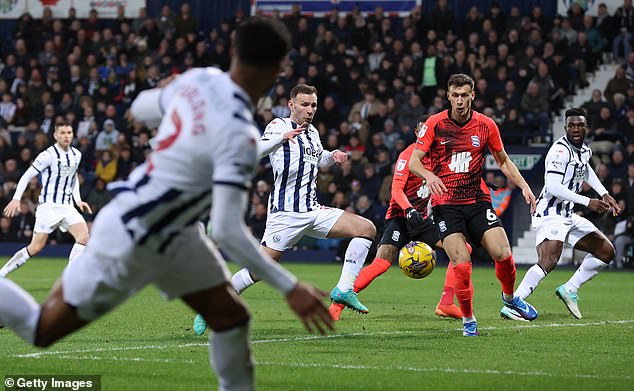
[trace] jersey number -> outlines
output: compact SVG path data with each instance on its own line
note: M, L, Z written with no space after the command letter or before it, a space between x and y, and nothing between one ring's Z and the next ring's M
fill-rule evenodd
M470 152L454 152L451 158L451 162L448 166L451 171L457 173L464 173L469 171L469 166L472 159Z
M156 147L155 152L165 149L172 145L176 140L181 133L182 129L182 121L177 111L176 110L172 112L171 119L176 131L166 138L160 141ZM147 159L148 164L147 169L147 175L153 170L154 166L151 159L151 155L149 155Z

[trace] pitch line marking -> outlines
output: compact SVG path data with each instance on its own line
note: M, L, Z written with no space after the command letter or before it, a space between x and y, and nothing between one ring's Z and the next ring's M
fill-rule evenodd
M181 348L196 347L207 347L209 343L186 343L188 344L168 345L155 345L114 347L59 351L45 351L12 355L16 358L40 358L44 356L50 356L72 354L78 354L121 351L159 349ZM319 335L314 335L302 337L283 338L263 339L250 341L252 344L294 342L364 336L391 335L396 335L403 334L407 335L417 333L413 330L411 331L391 331L379 332L336 334L323 336ZM576 323L559 323L518 325L507 327L490 326L486 327L480 327L479 330L506 330L530 328L565 327L581 327L611 325L634 323L634 319L622 320L596 322ZM439 330L447 332L450 331L463 330L461 328Z
M478 369L437 368L423 368L396 366L388 367L360 365L336 365L316 363L289 363L269 362L265 361L263 362L256 362L256 365L267 366L274 366L310 368L348 369L371 370L395 370L413 372L427 372L446 373L469 374L513 375L520 376L533 376L552 377L575 378L600 379L609 379L630 380L634 378L630 376L623 376L580 374L567 374L540 372L525 372Z

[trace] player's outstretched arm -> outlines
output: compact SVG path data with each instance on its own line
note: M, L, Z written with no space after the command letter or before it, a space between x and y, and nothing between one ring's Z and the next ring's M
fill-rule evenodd
M75 180L75 184L73 188L73 198L77 206L83 212L91 214L93 213L91 208L90 205L82 200L81 197L78 178L76 173Z
M131 114L136 120L144 122L149 126L157 126L160 122L163 116L163 112L160 101L162 88L151 89L142 91L132 103L131 108Z
M277 289L285 295L289 305L301 319L307 329L311 332L315 329L323 333L327 329L333 329L333 324L326 307L322 301L326 293L303 283L298 282L296 277L261 251L257 242L248 230L243 218L247 202L247 191L238 184L224 184L216 183L213 190L212 233L212 238L225 252L231 260L248 269L260 278Z
M4 215L10 218L11 218L15 216L19 213L20 207L20 200L18 199L12 199L6 206L3 211Z
M437 195L441 195L448 191L442 180L435 175L430 171L426 169L422 163L422 160L425 155L424 151L418 149L414 149L410 158L409 163L409 170L413 173L418 177L426 180L429 189L431 193Z
M586 181L602 198L603 202L607 203L608 208L612 210L612 214L615 216L621 213L621 209L618 205L618 202L611 196L609 194L592 168L587 164L587 176Z
M534 213L536 206L536 199L530 187L519 171L517 167L509 158L506 152L502 149L501 151L493 151L493 155L498 165L505 176L518 186L521 190L526 202L530 207L530 213Z
M13 198L7 205L3 211L5 216L9 217L13 217L19 213L20 205L20 201L24 192L32 178L36 177L40 173L31 165L27 170L22 176L18 182Z

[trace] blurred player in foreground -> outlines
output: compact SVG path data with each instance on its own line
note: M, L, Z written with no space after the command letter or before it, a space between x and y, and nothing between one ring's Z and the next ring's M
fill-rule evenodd
M115 183L109 188L115 197L98 215L93 226L93 235L83 255L67 267L48 298L41 306L25 291L9 280L0 279L0 321L28 342L37 346L47 346L82 327L111 310L150 283L156 285L167 298L180 298L197 312L201 313L214 331L209 335L211 364L218 378L220 390L254 389L254 367L249 344L250 313L229 283L230 274L216 244L234 261L257 272L258 276L284 294L290 307L301 319L308 330L316 329L323 333L333 325L323 300L327 294L299 281L289 272L258 250L257 243L247 230L244 219L249 181L257 162L257 142L259 134L253 120L254 102L273 85L290 47L290 35L282 23L271 19L253 18L237 27L230 70L227 74L211 67L190 70L163 88L142 92L132 105L132 114L139 120L155 120L158 113L164 113L157 136L157 146L145 163L134 170L127 181ZM201 215L208 211L212 204L213 241L208 238L197 223Z

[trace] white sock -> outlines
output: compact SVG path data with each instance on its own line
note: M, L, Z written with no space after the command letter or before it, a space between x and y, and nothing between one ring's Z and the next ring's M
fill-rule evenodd
M249 332L249 322L239 326L228 330L217 332L214 331L209 333L210 363L218 379L219 385L218 391L231 390L250 390L254 389L254 364L250 349Z
M584 258L582 263L574 274L565 285L565 289L570 293L576 293L581 286L597 275L599 271L605 268L608 264L600 260L593 255L589 253Z
M82 244L76 243L73 246L69 255L69 262L72 262L84 253L86 246Z
M25 246L14 254L6 264L0 270L0 277L4 278L11 272L15 270L25 263L30 257L30 256Z
M526 273L520 284L516 290L515 295L525 299L529 297L537 287L543 278L545 278L547 274L540 266L536 264L531 267Z
M477 322L477 321L474 315L470 316L472 317L462 317L463 321L463 324L471 322Z
M31 344L35 343L36 332L40 311L40 305L25 291L15 283L7 279L0 279L0 323L2 323L12 330L27 342Z
M339 282L338 282L337 287L343 292L352 290L355 281L364 264L367 255L371 246L372 242L367 239L358 237L352 239L346 250L344 262Z
M253 280L249 272L245 267L234 274L231 279L231 283L234 290L239 294L241 294L245 290L257 282Z

